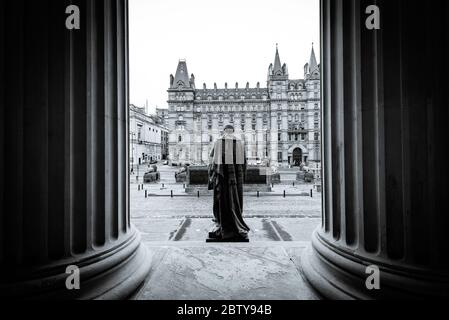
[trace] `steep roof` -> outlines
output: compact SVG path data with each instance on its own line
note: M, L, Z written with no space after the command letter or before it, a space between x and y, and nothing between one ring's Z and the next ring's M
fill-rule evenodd
M278 52L278 47L276 44L276 49L275 60L273 69L273 73L274 75L278 74L279 71L281 75L282 74L283 74L282 66L280 61L279 50Z
M316 58L316 56L314 50L313 43L312 45L312 49L309 64L309 72L312 73L318 68L318 64Z
M180 60L178 64L177 70L175 75L174 80L171 86L171 88L191 88L186 61L184 60Z

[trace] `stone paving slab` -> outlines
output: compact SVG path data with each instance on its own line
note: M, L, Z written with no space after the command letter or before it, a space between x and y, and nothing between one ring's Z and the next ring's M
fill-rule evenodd
M132 217L163 217L186 216L212 216L212 199L208 197L197 198L193 197L182 197L169 198L154 197L145 199L144 194L136 195L131 192L131 209ZM285 198L279 197L263 197L259 198L253 197L244 197L244 212L245 216L271 216L275 215L321 217L321 199L305 197L289 197Z
M142 237L142 241L168 241L178 230L181 226L184 219L180 218L174 219L133 219L134 224L140 232Z
M185 228L182 228L177 236L179 237L172 240L176 241L204 241L208 233L214 225L210 219L186 219ZM246 221L251 230L249 234L250 241L280 241L280 239L270 222L269 219L258 219L255 218L251 219L246 219Z
M319 227L321 223L321 218L273 218L272 221L275 228L278 229L279 234L284 238L284 241L310 241L310 240L315 229Z
M151 219L140 218L132 220L141 233L143 241L205 241L208 233L214 225L211 219L203 218L183 218ZM321 223L321 219L317 218L247 218L246 221L251 229L249 235L250 241L309 241L313 232Z
M318 297L305 280L284 247L280 246L271 246L259 247L235 245L231 246L216 245L212 246L203 245L196 247L150 247L153 259L153 264L150 274L141 290L136 294L135 299L140 300L217 300L221 299L228 300L314 300ZM290 251L296 254L300 254L304 248L304 245L298 244L295 251Z

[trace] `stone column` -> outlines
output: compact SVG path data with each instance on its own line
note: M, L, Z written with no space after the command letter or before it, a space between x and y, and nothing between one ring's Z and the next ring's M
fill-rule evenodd
M303 269L309 281L326 298L345 299L449 297L449 242L447 237L449 228L449 181L447 151L449 147L447 132L449 117L448 81L449 5L444 0L421 2L417 5L407 1L321 0L323 93L323 163L324 169L323 224L313 235L312 245L303 257ZM380 7L381 30L368 30L365 26L365 9L373 3ZM376 265L380 271L380 290L368 290L365 284L367 277L366 266Z
M1 198L0 223L0 295L29 299L59 298L98 299L115 299L128 297L142 282L149 270L149 259L136 230L130 222L128 176L128 0L85 0L73 1L45 0L41 1L5 0L0 3L0 18L1 90L0 146L1 150L0 163ZM81 30L70 30L65 28L66 7L71 4L78 5L81 15ZM71 264L80 268L81 290L66 290L66 268Z

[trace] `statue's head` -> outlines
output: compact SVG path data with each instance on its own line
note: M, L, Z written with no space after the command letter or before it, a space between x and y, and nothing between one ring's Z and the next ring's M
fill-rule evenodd
M224 129L224 132L227 134L233 134L234 132L234 127L231 125L226 125Z

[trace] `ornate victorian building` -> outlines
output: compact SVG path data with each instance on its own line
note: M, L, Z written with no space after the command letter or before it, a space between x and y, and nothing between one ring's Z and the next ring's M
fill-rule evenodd
M320 69L312 46L310 61L304 67L304 79L293 80L289 78L287 64L282 65L277 47L274 63L269 66L266 87L261 87L259 82L255 88L250 88L249 83L241 89L237 83L232 88L226 83L224 88L207 88L204 83L202 90L196 88L194 75L189 76L186 61L180 59L175 76L170 76L168 124L170 130L169 141L169 155L171 163L184 164L201 164L208 163L208 156L213 143L220 135L227 124L231 124L235 127L237 135L245 141L246 153L249 163L269 163L273 165L277 163L281 166L298 166L301 162L320 165Z

